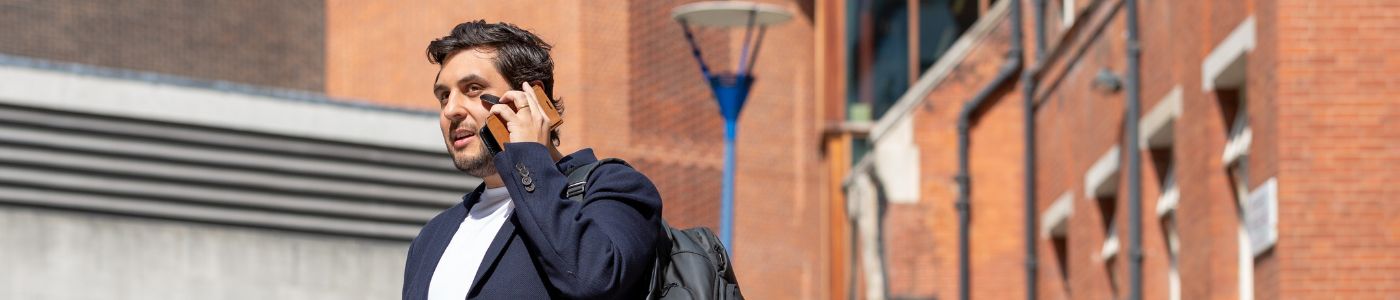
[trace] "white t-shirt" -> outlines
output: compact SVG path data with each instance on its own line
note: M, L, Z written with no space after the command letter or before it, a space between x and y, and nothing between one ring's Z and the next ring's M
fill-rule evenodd
M475 276L485 254L501 227L510 217L514 207L509 194L505 187L487 189L481 194L479 202L472 207L449 243L437 265L430 283L428 300L448 299L459 300L465 298L475 280Z

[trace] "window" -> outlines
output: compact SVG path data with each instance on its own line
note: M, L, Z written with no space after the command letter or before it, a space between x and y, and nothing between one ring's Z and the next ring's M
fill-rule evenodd
M1085 173L1086 196L1095 200L1104 233L1104 241L1098 257L1105 264L1114 295L1117 295L1120 285L1118 255L1121 245L1116 224L1116 214L1118 207L1118 195L1120 156L1119 146L1115 146L1104 153Z
M1180 248L1180 239L1177 229L1176 210L1179 200L1179 191L1176 182L1174 156L1174 124L1181 112L1182 90L1178 85L1166 94L1140 121L1140 144L1149 151L1159 193L1156 208L1168 261L1167 280L1169 300L1180 300L1181 295L1180 278L1178 270L1178 259Z
M1068 279L1070 267L1067 260L1068 256L1068 242L1069 238L1067 232L1063 232L1051 237L1051 242L1055 252L1055 257L1058 264L1060 277L1064 292L1067 296L1072 294Z
M1255 44L1255 22L1252 16L1247 18L1209 53L1202 64L1202 73L1203 87L1206 91L1215 93L1226 128L1227 141L1222 154L1222 161L1232 185L1236 199L1235 204L1238 218L1237 235L1239 248L1238 267L1239 299L1253 300L1253 268L1254 256L1245 219L1246 214L1244 201L1249 197L1248 152L1252 137L1248 119L1247 70L1247 54L1252 51Z
M1228 131L1228 138L1225 148L1223 162L1226 166L1235 196L1236 212L1239 220L1237 228L1239 255L1238 278L1240 286L1240 299L1247 300L1253 299L1253 254L1246 225L1244 221L1245 211L1244 201L1248 198L1249 193L1248 182L1248 158L1247 153L1251 136L1248 127L1246 103L1244 90L1242 85L1239 90L1223 90L1217 93L1221 101L1222 111L1227 111L1227 124L1230 124Z
M934 64L961 34L975 23L979 16L977 4L964 0L855 0L847 2L846 30L847 68L847 109L861 114L849 114L851 121L871 121L880 119L908 89L920 72L911 72L911 69L921 71Z
M846 88L844 97L847 121L862 123L879 121L904 96L923 71L934 65L971 26L975 24L983 12L979 10L979 4L990 3L966 0L845 0L844 33L845 65L844 84ZM852 142L851 163L856 163L873 150L869 140L859 139Z
M1068 248L1069 237L1068 232L1068 220L1073 215L1074 193L1070 191L1063 194L1054 201L1046 210L1042 212L1040 218L1041 222L1040 227L1041 235L1048 238L1052 247L1059 272L1061 283L1064 288L1065 295L1070 295L1068 276L1069 275Z
M1103 261L1107 273L1112 294L1115 298L1120 295L1121 267L1119 256L1120 249L1122 248L1116 224L1117 195L1113 195L1108 197L1102 197L1098 198L1099 209L1102 217L1105 234L1104 242L1101 250L1100 257Z
M1172 211L1158 217L1162 223L1163 235L1166 241L1168 260L1168 286L1169 300L1181 300L1181 280L1179 271L1180 238L1178 233L1176 224L1175 211Z
M1075 0L1062 0L1060 7L1061 14L1060 18L1062 27L1067 28L1071 27L1074 23L1077 12Z

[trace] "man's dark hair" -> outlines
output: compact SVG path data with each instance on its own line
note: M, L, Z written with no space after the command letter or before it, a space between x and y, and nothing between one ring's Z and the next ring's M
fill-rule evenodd
M481 49L495 52L494 65L510 84L512 90L517 89L526 82L540 81L546 95L562 116L564 108L559 98L554 96L553 90L554 78L553 74L554 64L549 53L551 46L533 33L508 23L486 23L483 19L458 24L448 35L431 41L426 50L429 63L441 65L452 55L458 52L471 49ZM551 142L558 146L558 129L551 131Z

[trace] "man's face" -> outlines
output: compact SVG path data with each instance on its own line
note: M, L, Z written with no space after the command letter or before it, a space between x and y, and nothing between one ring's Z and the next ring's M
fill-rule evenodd
M434 94L440 105L440 126L443 138L457 168L473 176L486 177L496 173L491 156L486 150L477 134L490 114L489 109L492 104L481 100L481 95L490 94L499 96L510 90L508 82L496 68L493 61L496 53L488 49L474 48L460 51L450 56L445 60L434 84Z

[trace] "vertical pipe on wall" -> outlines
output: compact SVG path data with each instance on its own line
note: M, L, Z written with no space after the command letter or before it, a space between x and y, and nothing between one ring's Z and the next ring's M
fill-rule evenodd
M959 219L959 242L958 246L959 256L959 299L966 300L970 298L970 251L969 247L970 233L970 197L971 193L969 155L971 127L978 115L976 113L982 110L982 105L1002 87L1007 84L1022 67L1023 61L1021 7L1011 2L1011 34L1009 43L1010 47L1007 58L992 81L979 90L977 94L963 106L958 119L958 158L959 171L955 178L959 185L959 196L955 205Z
M1138 8L1136 0L1126 0L1127 20L1127 68L1126 75L1127 109L1125 119L1126 138L1128 159L1127 164L1128 182L1129 252L1130 293L1127 299L1138 300L1142 299L1142 259L1141 214L1141 156L1139 146L1140 93L1139 70L1140 56Z
M1031 300L1037 299L1038 293L1038 258L1036 248L1036 189L1035 106L1034 98L1038 84L1037 80L1039 69L1043 66L1044 44L1043 10L1044 0L1035 0L1032 4L1035 9L1034 13L1036 52L1034 63L1022 74L1023 92L1023 111L1024 187L1024 230L1026 299Z

